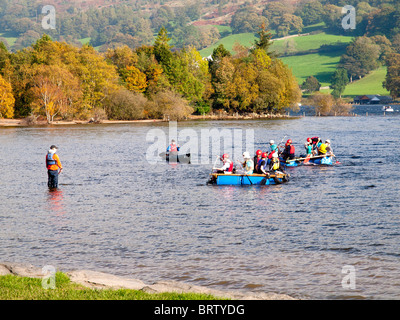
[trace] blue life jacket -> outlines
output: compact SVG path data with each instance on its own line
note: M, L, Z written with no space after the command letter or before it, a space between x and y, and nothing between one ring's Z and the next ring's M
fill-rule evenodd
M48 166L51 165L55 165L57 162L53 159L53 155L55 154L49 153L48 152L46 159L46 163Z

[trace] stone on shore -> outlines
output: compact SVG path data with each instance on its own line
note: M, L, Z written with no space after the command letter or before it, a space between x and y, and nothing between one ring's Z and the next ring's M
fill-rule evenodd
M88 270L79 270L65 273L69 276L71 281L82 285L87 287L99 289L103 288L122 289L127 289L140 290L144 288L146 284L140 280L136 279L128 279L105 273Z

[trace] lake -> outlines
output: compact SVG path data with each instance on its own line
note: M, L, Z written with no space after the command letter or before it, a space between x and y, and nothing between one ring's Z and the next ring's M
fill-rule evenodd
M149 155L149 132L169 132L168 123L149 123L0 128L0 261L29 263L39 267L52 265L61 270L89 269L142 280L147 283L163 280L175 280L225 290L257 291L282 293L305 299L400 299L400 250L399 151L400 115L396 112L385 117L380 109L374 116L342 117L306 117L297 119L237 121L197 121L179 122L176 129L199 133L211 129L253 133L255 149L266 150L270 139L277 141L293 139L297 155L304 152L303 145L307 137L317 136L331 140L339 165L331 167L305 166L286 169L292 175L289 183L275 186L222 187L206 185L215 157L210 151L209 160L191 164L169 164L158 157L156 152ZM47 174L44 163L47 150L51 144L56 144L64 169L59 179L59 190L51 193L47 188Z

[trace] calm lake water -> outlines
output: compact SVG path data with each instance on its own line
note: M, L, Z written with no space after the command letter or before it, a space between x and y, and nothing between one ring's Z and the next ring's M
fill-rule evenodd
M202 129L254 130L254 148L266 149L268 140L293 139L298 154L303 152L303 143L307 137L316 135L331 140L340 165L332 167L305 166L287 169L292 174L289 183L277 186L223 187L205 185L215 157L211 153L209 164L170 165L155 156L145 156L151 143L145 140L149 130L160 129L168 134L168 123L160 123L12 128L0 128L0 261L31 263L36 266L52 265L61 270L90 269L143 280L146 284L161 280L177 280L224 290L264 291L282 293L305 299L400 299L400 254L399 147L400 119L399 112L384 116L380 109L375 116L343 117L308 117L290 120L252 121L198 121L178 123L178 131L184 129L200 133ZM56 193L47 190L47 174L44 163L45 153L51 144L57 144L64 171L60 177L60 188ZM347 274L342 272L347 265L354 269L355 281L355 288L341 285Z

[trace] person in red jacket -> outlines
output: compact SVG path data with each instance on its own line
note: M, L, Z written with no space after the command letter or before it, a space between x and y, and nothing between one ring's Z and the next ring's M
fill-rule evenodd
M229 159L229 155L227 154L223 154L222 158L220 158L223 163L223 166L220 168L214 168L216 173L223 173L227 174L232 173L233 169L233 162Z
M63 168L60 160L57 154L56 153L58 148L54 145L52 145L46 155L46 167L48 171L48 186L50 189L54 189L58 188L58 175L62 172Z
M292 144L292 140L290 138L285 145L285 148L281 155L284 161L294 159L295 157L295 148Z

